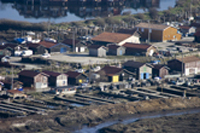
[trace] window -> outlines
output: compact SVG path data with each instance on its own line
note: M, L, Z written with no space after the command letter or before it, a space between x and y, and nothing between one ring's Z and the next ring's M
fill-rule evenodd
M144 28L142 28L141 31L144 32Z

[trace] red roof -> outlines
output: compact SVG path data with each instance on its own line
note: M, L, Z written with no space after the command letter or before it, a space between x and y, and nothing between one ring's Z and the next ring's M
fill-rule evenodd
M61 43L63 43L67 45L73 46L73 39L66 39ZM80 41L79 40L75 40L75 44L79 43Z
M104 32L99 35L93 38L92 37L92 41L109 42L112 43L118 43L132 36L131 34L126 34L116 33Z
M30 70L25 70L21 71L18 75L29 77L33 77L32 78L41 73L42 72L38 72ZM49 76L48 74L43 73L44 75Z
M98 72L104 71L106 75L111 76L115 75L123 70L123 68L119 68L110 66L106 66L99 71Z
M180 29L184 29L188 30L192 27L188 26L179 26Z
M117 49L122 46L114 45L108 45L108 48L111 49Z
M79 73L74 71L68 71L68 72L64 74L68 75L68 77L75 78L83 73Z
M146 50L153 45L145 44L129 43L126 43L121 46L123 46L127 48L132 48L139 49Z
M8 90L6 91L13 94L22 93L24 93L18 90Z
M42 41L40 42L39 43L39 44L47 48L51 48L51 47L56 45L56 43L46 41Z
M26 45L31 48L36 48L42 45L39 44L37 43L30 43Z
M61 75L61 73L50 71L44 70L43 73L44 73L51 76L56 77L60 75Z
M87 47L90 49L99 49L101 47L105 47L101 45L92 45Z

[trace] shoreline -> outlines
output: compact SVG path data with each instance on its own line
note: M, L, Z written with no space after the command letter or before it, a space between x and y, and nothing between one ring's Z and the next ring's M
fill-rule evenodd
M132 102L125 104L115 104L96 106L81 107L79 108L66 111L56 111L51 113L47 116L37 116L39 115L28 116L24 118L20 118L16 119L16 118L3 119L1 120L5 122L0 125L0 131L3 132L8 132L11 130L14 132L19 131L23 131L28 132L33 131L30 129L39 130L43 131L50 130L51 128L52 131L61 132L72 131L73 128L79 128L83 125L94 125L102 123L111 120L115 119L120 120L120 118L123 118L135 115L136 114L147 114L153 112L160 112L164 111L164 112L172 110L176 111L185 110L193 108L200 108L200 98L194 97L193 97L189 99L178 98L164 99L155 99L146 101L136 102ZM22 124L23 122L24 126L18 127L13 127L13 124Z

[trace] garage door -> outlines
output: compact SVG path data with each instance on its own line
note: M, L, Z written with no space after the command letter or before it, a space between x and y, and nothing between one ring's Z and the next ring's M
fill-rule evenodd
M195 69L189 69L189 74L192 75L190 74L195 74Z
M67 48L63 47L61 48L60 49L60 53L64 53L67 52Z

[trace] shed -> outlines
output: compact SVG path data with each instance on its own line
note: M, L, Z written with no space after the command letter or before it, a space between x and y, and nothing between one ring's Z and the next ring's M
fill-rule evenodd
M110 45L106 46L108 47L108 55L113 55L120 56L125 54L125 52L126 48L122 46L116 45Z
M126 50L125 54L128 55L138 55L151 56L157 51L156 47L153 46L148 44L142 44L130 43L126 43L121 46L123 46L127 49Z
M140 80L141 78L141 80L145 79L149 79L152 78L152 67L154 67L149 64L138 62L132 61L128 61L123 64L123 68L128 70L129 71L130 71L136 74L136 79Z
M169 74L169 70L170 68L163 64L154 64L152 69L152 73L153 77L159 77L164 78L166 74L167 76Z
M170 60L169 62L168 60L168 66L171 70L175 70L178 71L183 72L185 76L193 74L196 74L200 72L200 66L199 68L200 62L200 58L199 58L195 56L190 56L186 57L180 58Z
M43 73L47 74L48 75L49 75L48 79L49 83L49 87L50 86L56 87L54 86L58 87L63 86L67 86L68 84L68 76L65 74L63 74L56 72L44 70Z
M31 43L27 44L27 47L34 52L32 53L34 54L44 54L45 53L45 49L46 49L44 46L37 43Z
M69 39L65 39L62 43L70 47L72 51L73 49L73 45L75 45L74 48L75 46L74 50L75 48L75 52L85 52L87 48L88 47L84 45L81 41L77 40Z
M39 72L31 70L25 70L21 71L18 75L19 77L19 81L23 82L24 86L27 87L34 87L35 89L46 88L48 87L48 77L50 76L42 72Z
M92 45L88 47L89 51L89 55L91 56L102 57L106 57L106 54L107 50L105 46L97 45Z
M116 82L123 81L127 80L131 78L135 78L135 74L125 69L112 66L106 66L97 72L95 73L100 75L100 77L99 81L102 82Z
M85 82L86 82L87 78L87 76L85 74L76 72L74 71L68 71L68 72L64 74L68 75L68 84L71 85L79 85Z
M177 29L173 27L167 25L161 24L144 23L140 23L134 27L136 28L136 29L141 32L141 39L145 40L149 40L148 39L152 41L161 42L172 40L180 40L181 38L181 34L179 34Z

